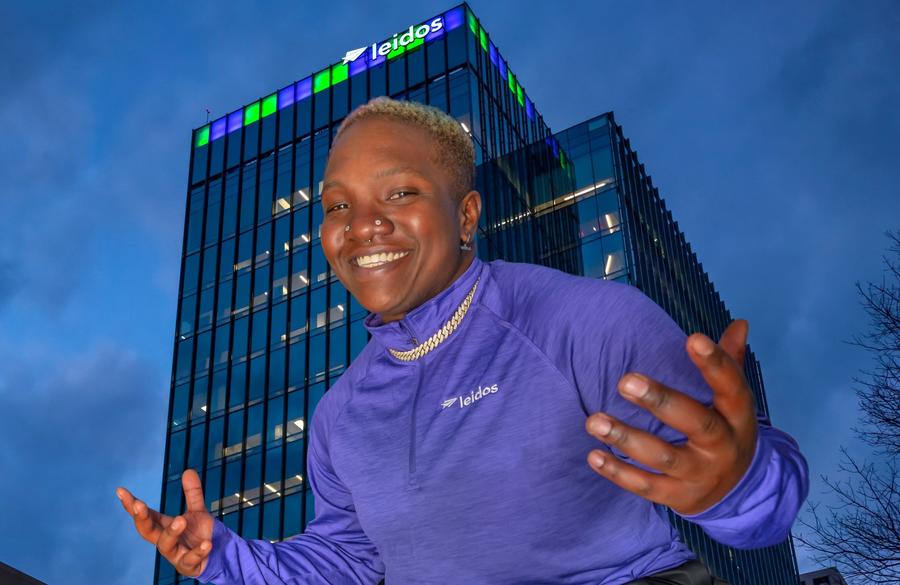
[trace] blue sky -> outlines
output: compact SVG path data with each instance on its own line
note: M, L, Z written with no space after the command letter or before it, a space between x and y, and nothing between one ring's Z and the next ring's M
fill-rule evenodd
M151 583L153 549L137 537L112 492L121 483L154 504L159 497L191 129L206 121L206 107L217 117L338 59L348 50L373 42L448 8L452 2L209 2L113 3L87 0L77 3L5 3L0 9L0 153L0 447L0 560L49 583ZM870 357L845 342L866 327L853 283L880 279L887 229L900 228L900 123L899 104L900 5L888 0L854 3L820 0L723 6L718 3L496 1L473 0L472 7L553 130L612 109L733 315L750 320L750 344L761 362L774 422L797 438L811 465L813 498L822 500L820 474L835 475L839 445L866 453L850 430L858 415L852 380ZM801 570L814 568L801 548Z

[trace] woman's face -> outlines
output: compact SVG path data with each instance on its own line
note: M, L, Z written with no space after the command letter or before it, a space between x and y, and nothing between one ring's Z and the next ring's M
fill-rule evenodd
M462 252L458 246L468 236L473 240L481 208L480 194L471 190L457 205L454 196L452 175L437 162L436 143L427 132L410 124L385 118L370 118L355 123L343 132L332 148L325 171L322 198L325 215L322 226L323 252L338 278L365 309L380 315L384 322L396 320L442 291L468 268L475 251Z

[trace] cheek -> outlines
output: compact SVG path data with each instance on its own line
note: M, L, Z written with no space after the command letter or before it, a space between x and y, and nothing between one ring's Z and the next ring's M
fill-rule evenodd
M321 237L322 249L327 261L333 265L333 261L336 256L339 249L342 237L341 229L337 228L332 225L327 225L323 222Z

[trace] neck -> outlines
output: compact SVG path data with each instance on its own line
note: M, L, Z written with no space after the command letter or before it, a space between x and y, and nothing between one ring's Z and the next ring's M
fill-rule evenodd
M459 263L453 275L441 286L427 298L422 300L420 304L424 303L443 291L459 278L470 266L474 258L474 251L468 251L461 254ZM378 315L383 323L388 323L399 320L404 318L407 312L417 307L412 307L403 312L391 315L382 314Z

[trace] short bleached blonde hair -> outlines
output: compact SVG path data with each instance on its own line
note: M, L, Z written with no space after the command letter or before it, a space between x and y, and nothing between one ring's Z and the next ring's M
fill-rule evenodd
M386 96L379 96L356 108L345 118L336 131L333 144L340 138L341 134L355 123L370 118L385 118L406 123L426 131L435 141L438 158L437 162L449 170L454 184L454 200L459 202L465 194L474 188L475 172L475 153L472 141L468 134L455 119L438 108L412 101L396 100Z

